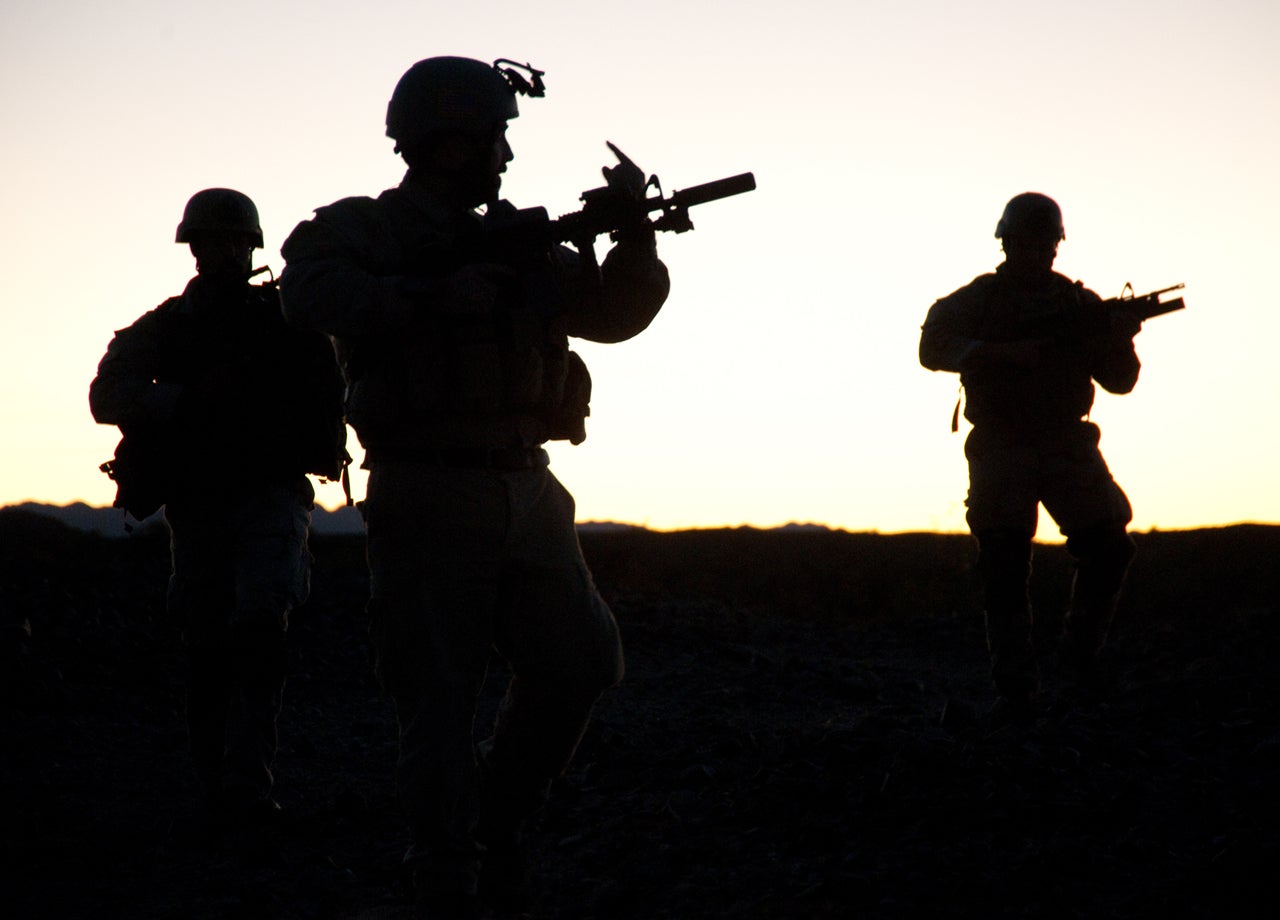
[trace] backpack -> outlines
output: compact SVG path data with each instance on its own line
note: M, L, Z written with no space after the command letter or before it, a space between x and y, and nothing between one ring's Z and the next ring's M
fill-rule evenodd
M330 340L324 334L287 326L283 318L275 282L250 287L249 297L261 325L252 337L260 347L253 350L253 363L244 366L259 372L245 379L247 386L266 378L271 393L269 426L263 429L264 415L256 417L259 438L246 464L251 475L238 478L251 482L254 468L316 475L326 481L342 481L348 504L352 504L348 469L352 459L346 448L347 431L343 411L344 382ZM196 473L211 480L236 478L236 466L227 463L227 451L203 438L192 441L192 432L225 430L225 426L206 425L197 411L167 424L124 427L113 458L98 467L118 485L114 505L141 521L163 506L181 482ZM183 297L172 298L134 324L146 324L164 359L155 379L186 383L218 345L182 307ZM261 378L262 368L281 376Z

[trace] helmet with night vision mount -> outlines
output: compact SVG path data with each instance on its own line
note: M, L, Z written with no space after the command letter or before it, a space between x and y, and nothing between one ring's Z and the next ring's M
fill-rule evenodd
M503 122L518 117L517 94L539 97L544 96L543 71L505 59L498 59L492 65L470 58L442 56L422 60L413 65L399 80L389 102L386 117L386 135L396 141L396 151L419 143L430 135L443 132L482 133L493 131Z

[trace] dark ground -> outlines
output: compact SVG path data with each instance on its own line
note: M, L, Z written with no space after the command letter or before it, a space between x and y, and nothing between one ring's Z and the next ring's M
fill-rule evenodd
M967 537L736 531L587 533L583 546L623 629L630 673L604 700L576 760L537 824L540 918L1153 917L1275 915L1273 865L1280 842L1280 724L1276 720L1280 527L1243 527L1135 536L1141 546L1108 655L1116 689L1100 699L1079 691L1053 668L1050 655L1071 573L1061 547L1039 547L1035 584L1045 661L1043 709L1026 729L1001 728L984 716L991 700ZM394 720L371 676L363 630L363 545L356 537L317 539L314 597L295 617L278 778L287 820L270 831L210 840L199 832L182 726L179 639L162 611L167 547L159 534L107 540L25 513L0 511L0 576L4 853L0 911L23 918L355 918L404 894L396 869L406 840L393 801ZM487 720L501 680L493 679L483 700Z

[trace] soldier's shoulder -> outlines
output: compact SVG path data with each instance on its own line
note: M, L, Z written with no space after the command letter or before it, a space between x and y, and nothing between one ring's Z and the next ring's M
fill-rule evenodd
M182 326L182 315L183 297L170 297L157 306L139 316L131 324L115 330L110 346L111 351L118 354L136 349L151 349L164 346L176 329Z
M345 197L329 204L317 208L315 214L320 215L362 215L376 212L380 206L381 196L375 197L361 195Z
M155 307L139 316L127 329L146 332L160 329L171 323L173 319L185 313L185 297L181 295L176 295L167 298Z
M144 318L148 316L155 317L162 317L172 315L183 311L186 303L185 296L180 294L168 297L152 310L144 314Z
M1074 280L1058 272L1053 272L1053 283L1056 289L1065 294L1070 294L1083 299L1098 301L1102 299L1096 292L1089 288L1081 280Z
M366 196L350 196L316 209L315 220L340 229L355 229L376 227L385 221L385 205L381 197L377 198Z
M986 272L975 277L969 284L964 286L961 290L985 290L996 284L1000 279L1000 275L995 272Z
M280 247L286 262L353 248L363 249L367 246L376 246L388 230L385 209L378 199L365 196L351 196L317 208L313 217L298 224Z
M979 301L989 294L999 280L999 276L995 273L985 273L976 277L970 282L938 300L938 303L962 304Z

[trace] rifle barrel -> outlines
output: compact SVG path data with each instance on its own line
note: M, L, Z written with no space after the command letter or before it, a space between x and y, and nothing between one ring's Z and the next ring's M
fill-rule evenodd
M651 199L649 210L674 206L684 208L755 190L756 184L753 173L748 172L676 191L667 199Z
M1156 297L1172 291L1183 289L1185 288L1185 283L1180 283L1151 292L1152 293L1143 296L1147 297Z

